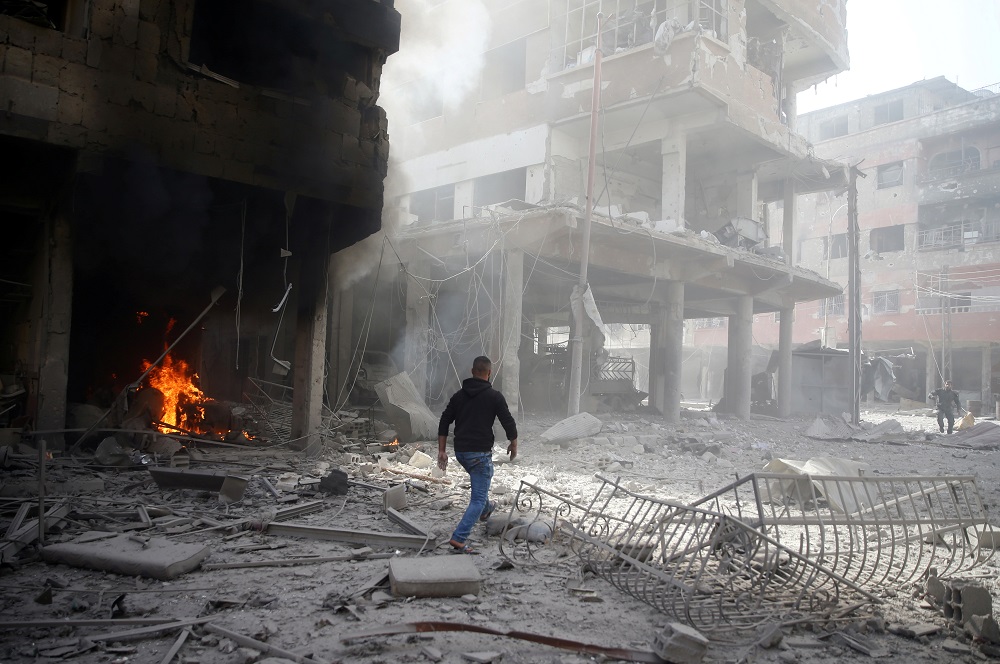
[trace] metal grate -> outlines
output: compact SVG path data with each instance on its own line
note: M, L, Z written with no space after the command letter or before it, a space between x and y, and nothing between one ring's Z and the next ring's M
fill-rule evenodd
M640 495L606 478L587 506L523 481L514 500L509 528L530 528L526 521L548 521L554 540L570 548L589 569L623 591L718 640L739 639L763 623L790 622L834 610L844 601L874 603L878 601L866 588L912 580L935 566L941 576L971 568L991 558L992 550L979 546L979 536L993 536L972 477L902 478L807 477L756 472L690 506ZM506 531L501 538L501 554L517 564L545 564L559 561L561 547L514 540Z

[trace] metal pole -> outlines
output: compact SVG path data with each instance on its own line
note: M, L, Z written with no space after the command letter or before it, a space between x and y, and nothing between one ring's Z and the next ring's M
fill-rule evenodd
M45 439L40 439L38 443L39 478L38 495L38 532L37 539L39 546L43 546L45 542L45 509L44 505L45 499L45 490L46 470L47 444Z
M577 300L573 308L573 330L569 392L568 416L577 415L580 411L582 374L583 370L583 349L584 313L583 296L587 289L594 188L596 173L596 157L601 89L601 36L603 13L598 13L592 101L588 171L585 209L582 232L581 260L578 287L579 291Z
M865 177L865 174L859 171L856 166L851 166L848 193L848 247L850 304L849 327L849 352L852 371L852 424L860 424L861 338L861 304L860 281L858 213L857 204L857 176Z
M951 321L952 304L950 299L949 268L946 264L941 270L939 289L941 293L941 312L942 316L941 347L941 381L952 380L952 344Z

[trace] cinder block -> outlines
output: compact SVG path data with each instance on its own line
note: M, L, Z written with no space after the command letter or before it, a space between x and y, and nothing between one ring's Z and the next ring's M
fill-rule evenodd
M9 76L21 78L25 80L30 80L32 73L32 53L26 49L14 46L8 46L4 60L4 69L3 73Z
M114 35L115 19L113 11L99 7L92 7L90 19L90 28L92 41L94 37L101 39L112 39Z
M87 42L87 47L86 64L90 67L99 67L103 56L104 46L102 40L96 37L91 37Z
M154 104L154 113L164 117L174 117L176 113L177 93L172 87L164 86L156 86Z
M459 554L416 558L392 558L389 562L390 587L393 595L405 597L458 597L468 594L478 595L481 588L481 577L470 556Z
M161 5L161 0L140 0L139 5L139 17L143 20L150 21L154 21Z
M82 96L61 92L58 97L57 116L58 122L68 125L81 125L83 121L83 114L84 102Z
M53 123L48 126L47 141L52 144L80 148L84 147L87 143L87 129L80 125L66 125L59 123Z
M82 64L86 63L88 45L86 40L65 36L62 41L61 56L64 60L75 63Z
M36 54L44 54L49 56L60 57L62 48L63 34L56 30L42 28L35 32L33 50Z
M138 18L140 13L140 4L139 0L118 0L118 5L121 12L127 17L133 17Z
M105 49L106 58L102 56L102 69L120 75L126 75L130 77L134 75L136 60L136 51L134 48L120 44L113 44Z
M57 120L57 104L59 92L57 88L35 84L20 78L10 78L6 81L8 88L8 94L13 102L12 106L4 105L15 113L35 118L52 121Z
M157 54L140 51L135 53L135 62L134 75L139 81L151 83L155 82L158 74L159 58Z
M8 36L8 41L10 45L15 46L29 50L33 50L35 35L40 28L24 21L20 20L16 20L9 23Z
M707 651L708 641L702 634L693 628L679 623L670 623L654 638L653 649L655 653L665 660L679 664L695 664L702 661Z
M158 53L160 48L161 32L157 24L150 21L143 20L138 23L138 36L137 45L139 50L146 53Z
M65 62L60 70L58 87L61 91L73 94L83 94L86 88L92 87L93 79L91 75L92 70L83 64L71 62Z
M33 58L32 73L32 81L39 84L48 86L57 87L58 83L61 66L61 59L53 56L36 53Z

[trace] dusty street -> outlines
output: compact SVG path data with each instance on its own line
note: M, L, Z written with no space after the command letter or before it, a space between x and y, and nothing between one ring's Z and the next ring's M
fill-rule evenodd
M280 656L236 643L224 630L318 662L585 662L595 657L513 638L458 632L371 637L344 643L341 638L379 627L423 621L459 623L568 639L599 646L649 651L654 635L672 619L584 569L580 560L556 541L535 546L541 565L508 564L503 554L515 550L478 526L471 538L481 555L465 556L430 546L423 549L341 542L268 534L244 527L243 520L275 520L275 510L323 501L317 508L290 521L315 527L401 535L402 529L384 514L382 488L406 485L405 518L444 542L464 508L468 480L452 458L446 482L415 479L428 471L395 461L384 460L382 469L369 457L340 452L334 444L312 459L279 448L266 450L205 445L191 459L192 469L235 469L286 487L278 499L252 478L241 501L224 506L215 493L159 488L144 470L96 469L91 458L55 459L48 464L49 479L69 491L90 489L69 497L75 513L47 535L46 544L72 540L87 530L122 530L174 542L208 545L210 552L201 567L165 582L43 562L29 545L2 571L3 661L148 662L175 661L204 663L282 661ZM869 442L815 440L804 435L814 421L754 418L749 422L717 418L713 413L687 411L682 425L664 425L658 416L603 414L601 434L560 444L540 443L540 435L559 418L531 418L521 423L520 456L512 463L498 463L492 492L507 512L522 480L578 503L587 503L601 485L595 474L615 478L637 494L689 503L778 458L803 461L825 455L866 463L873 475L973 475L991 516L1000 508L997 432L971 447L936 434L936 422L926 414L901 414L888 409L863 411L866 423L897 419L904 431ZM756 636L715 634L704 661L833 662L870 657L838 640L837 634L855 634L878 655L897 661L932 662L978 661L985 657L966 635L923 601L923 581L897 586L867 588L880 602L831 616L789 620L781 644L756 644ZM385 580L390 556L471 560L482 578L480 593L458 597L394 597ZM4 476L4 510L7 522L31 493L36 471L26 456L18 456ZM316 480L339 466L355 480L346 495L319 494ZM142 627L128 620L196 620L158 633L105 638ZM997 592L997 560L992 560L963 575ZM141 505L159 517L148 526L130 528L125 512ZM929 635L912 638L887 632L887 628L932 625ZM324 562L293 560L311 557L341 559ZM65 619L71 624L53 627L46 621ZM123 622L83 624L113 618ZM420 444L402 448L401 458ZM173 657L179 635L187 635ZM235 566L259 561L268 566Z

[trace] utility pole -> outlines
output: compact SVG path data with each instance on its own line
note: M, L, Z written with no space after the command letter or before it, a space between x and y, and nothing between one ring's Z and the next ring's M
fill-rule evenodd
M594 71L587 184L585 210L582 231L581 254L578 291L573 308L573 323L571 345L571 358L568 412L568 416L577 415L580 411L582 377L584 364L583 359L583 337L585 326L585 316L583 296L588 286L588 273L594 190L596 171L596 156L601 88L601 35L603 14L598 12L597 21L596 50L594 56Z
M852 371L852 423L856 425L860 423L861 336L861 304L858 215L857 202L857 178L867 176L855 166L850 167L848 195L848 247L850 307L849 318L849 354Z
M942 381L952 380L952 305L950 297L949 276L949 268L946 264L941 270L939 286L942 318L941 323L941 363Z

